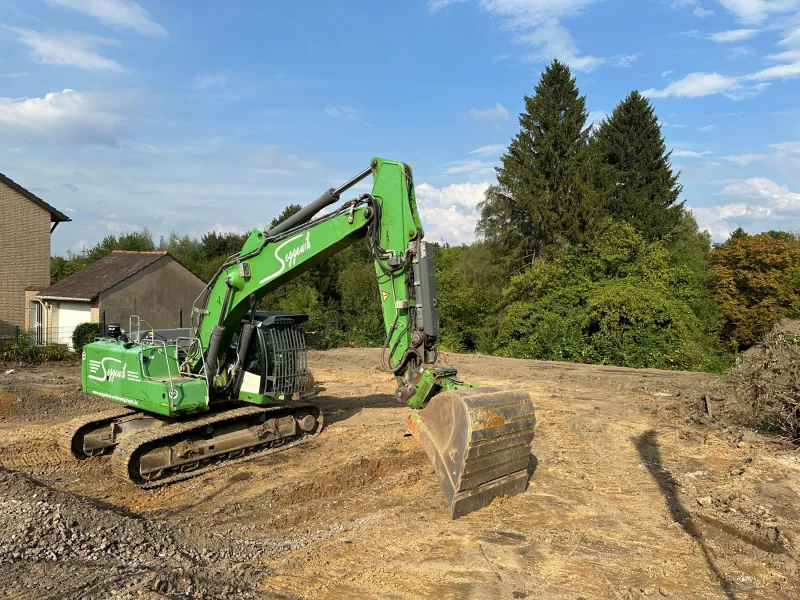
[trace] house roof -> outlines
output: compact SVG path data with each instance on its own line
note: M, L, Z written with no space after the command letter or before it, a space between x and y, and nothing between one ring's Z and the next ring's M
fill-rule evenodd
M70 218L25 188L3 174L0 172L0 183L3 183L32 202L50 213L51 217L51 222L67 222L72 220Z
M41 291L36 295L41 298L68 299L90 301L102 293L142 270L167 255L167 251L142 252L116 250L102 259L91 263L79 271Z

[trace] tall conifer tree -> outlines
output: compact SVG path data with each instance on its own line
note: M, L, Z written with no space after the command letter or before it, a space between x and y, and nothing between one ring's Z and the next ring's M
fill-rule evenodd
M599 165L598 173L600 181L598 187L603 196L604 212L614 218L628 221L648 239L653 240L665 238L674 232L682 217L684 204L677 201L683 187L678 182L678 173L673 173L658 119L649 100L634 89L614 110L610 116L601 123L592 142Z
M532 96L525 96L525 110L519 117L521 129L513 139L497 170L498 184L489 188L481 205L481 216L477 229L488 241L500 245L510 256L516 266L531 261L534 255L558 253L563 247L584 241L591 225L594 208L592 187L588 184L592 165L588 158L588 111L567 65L555 59L543 72Z

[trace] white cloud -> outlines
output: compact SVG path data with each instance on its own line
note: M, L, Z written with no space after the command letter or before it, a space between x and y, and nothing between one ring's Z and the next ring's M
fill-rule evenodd
M754 53L752 49L748 47L744 46L736 46L730 48L728 52L728 57L732 59L743 58L743 57L752 56Z
M665 79L669 78L670 75L674 73L674 71L672 70L667 70L661 73L661 77Z
M696 128L697 131L705 132L709 132L715 129L717 125L707 125Z
M766 178L751 178L740 182L731 184L725 187L721 193L754 201L761 200L767 200L772 208L778 208L785 210L797 211L800 207L800 193L790 192L787 186L781 186Z
M506 108L499 103L496 103L495 107L485 109L471 108L466 113L469 118L475 120L505 120L509 119L509 114Z
M634 54L625 54L619 55L612 57L611 62L613 65L621 67L631 67L634 62L640 57L640 53L636 53Z
M531 58L538 61L549 61L553 59L558 59L566 63L574 70L588 72L593 70L605 62L606 59L587 55L580 55L577 45L569 31L561 25L557 18L551 18L531 32L519 37L521 41L540 48Z
M757 35L762 30L758 29L737 29L735 30L730 30L713 33L708 36L710 40L719 43L732 43L747 40Z
M324 110L329 116L345 118L351 120L358 120L361 114L361 111L351 107L347 106L338 106L334 107L329 107Z
M722 94L733 100L738 100L755 96L765 89L770 83L764 82L753 85L744 85L745 81L770 79L800 75L800 64L795 65L781 65L769 68L754 74L740 77L727 76L717 73L692 73L681 79L671 83L665 88L659 91L653 88L643 91L644 95L653 98L678 97L685 98L698 98L718 94Z
M574 14L600 0L480 0L481 5L487 12L508 18L514 25L523 27L539 23L551 17L559 17Z
M733 199L733 202L692 209L701 227L709 231L716 240L725 239L738 225L749 229L755 222L762 229L786 227L786 219L795 219L800 216L800 193L789 191L788 187L779 185L767 178L752 178L729 184L722 190L721 195Z
M800 141L789 141L770 144L769 147L775 151L771 153L751 153L723 156L722 158L727 161L742 166L746 166L755 163L764 163L774 167L778 167L788 173L795 174L800 168Z
M431 13L436 12L448 7L448 6L459 3L465 2L467 0L428 0L428 8Z
M480 183L466 183L454 184L438 189L426 183L417 186L416 191L417 195L422 197L433 206L446 207L455 205L472 210L477 208L478 203L483 200L486 191L490 184L486 182Z
M800 61L800 50L796 49L791 49L793 50L789 50L766 56L767 60L778 62L785 61Z
M746 79L753 80L786 79L800 76L800 61L792 64L785 64L769 67L747 76Z
M48 4L72 8L92 17L96 18L105 24L114 27L131 29L141 34L151 36L168 36L167 31L159 24L153 20L148 11L143 8L136 2L132 0L45 0Z
M211 227L210 231L218 234L219 235L225 235L230 234L241 235L249 231L237 225L225 225L217 223Z
M670 5L672 9L677 9L687 7L693 7L693 13L695 17L704 18L715 14L713 10L707 9L698 3L697 0L672 0Z
M503 144L495 144L483 146L474 150L470 151L469 154L473 154L481 156L497 156L502 153L506 150L507 146Z
M754 154L727 155L722 157L722 159L741 166L745 166L755 162L760 162L768 158L768 155L764 154Z
M800 153L800 141L791 141L789 142L784 142L769 144L769 147L775 149L780 152L793 153Z
M791 46L800 44L800 20L798 20L796 16L792 23L787 27L784 33L784 37L779 42L780 45Z
M700 152L688 150L677 150L672 152L672 156L678 157L701 158L705 156L713 154L713 152L709 151L704 151Z
M9 29L17 34L20 41L30 47L34 59L38 62L46 64L63 65L70 65L89 70L106 71L125 71L118 62L100 55L95 51L98 46L116 45L120 43L115 40L82 33L70 32L57 32L45 33L29 29L13 27Z
M718 0L721 5L730 12L734 14L741 22L748 24L758 24L762 22L771 14L777 14L790 12L798 8L799 3L798 0Z
M477 206L484 198L490 184L486 182L480 183L466 183L454 184L440 188L436 188L426 183L416 186L417 205L426 234L426 238L432 241L443 240L447 242L459 244L472 242L475 238L475 228L479 215Z
M783 51L766 56L766 60L778 63L753 72L737 75L726 75L715 72L708 73L702 72L692 73L677 81L673 81L663 89L648 88L644 94L654 98L673 97L695 98L721 94L735 100L757 96L769 86L771 81L800 78L800 12L793 20L794 25L783 23L779 25L768 25L765 29L783 28L784 33L778 44L787 48ZM718 32L707 37L718 42L734 42L750 38L763 30L752 28L745 28ZM734 58L752 54L752 49L745 47L734 47L730 55ZM760 2L763 9L774 12L785 11L785 3L783 9L778 9L779 2L771 3ZM800 8L800 0L790 0L793 4ZM700 32L688 32L695 37L701 37Z
M679 97L692 98L727 92L740 85L737 78L725 76L718 73L693 73L681 79L673 82L662 90L649 89L644 91L643 94L650 97L661 98L672 96Z
M462 175L466 174L473 182L495 177L495 162L490 162L474 159L461 159L442 164L444 175Z
M82 92L66 89L61 92L48 93L42 98L28 98L16 99L0 97L0 138L7 137L22 139L30 142L80 144L118 145L120 138L126 136L126 118L141 102L141 93L134 91L125 91L104 93Z
M11 72L9 73L5 73L4 76L10 78L24 78L30 76L30 72Z
M518 32L516 42L533 45L539 50L527 60L546 61L556 58L568 64L577 71L590 71L603 63L605 59L592 56L583 56L579 54L576 43L567 29L560 25L559 18L575 14L592 4L602 0L477 0L481 8L487 13L501 19L503 27ZM464 0L429 0L428 7L432 13ZM620 55L619 59L627 66L635 55Z

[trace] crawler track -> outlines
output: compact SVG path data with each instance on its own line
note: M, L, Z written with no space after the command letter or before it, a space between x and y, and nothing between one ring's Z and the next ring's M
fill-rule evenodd
M68 422L58 439L58 444L60 448L69 453L76 458L81 459L89 458L83 451L79 450L75 447L74 442L80 431L82 429L88 426L94 426L104 421L114 421L134 414L139 411L123 407L91 414L76 418Z
M293 404L269 407L244 407L215 414L151 431L146 431L123 440L117 446L112 456L112 470L119 476L130 480L138 486L147 489L158 487L210 472L222 467L247 461L309 442L318 436L323 427L323 416L317 407L309 404ZM174 438L172 446L176 445L191 436L192 432L208 426L229 423L238 419L245 421L265 413L269 418L288 415L303 410L311 412L316 415L317 424L315 429L308 433L300 431L296 436L270 440L240 449L245 455L229 458L230 453L199 459L197 468L184 471L179 470L153 481L147 481L138 474L138 460L143 453L169 438Z

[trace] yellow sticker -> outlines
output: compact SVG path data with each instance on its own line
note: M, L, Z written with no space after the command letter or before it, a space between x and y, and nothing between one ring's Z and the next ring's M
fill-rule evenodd
M382 298L384 302L389 296L389 293L385 291L382 291Z

